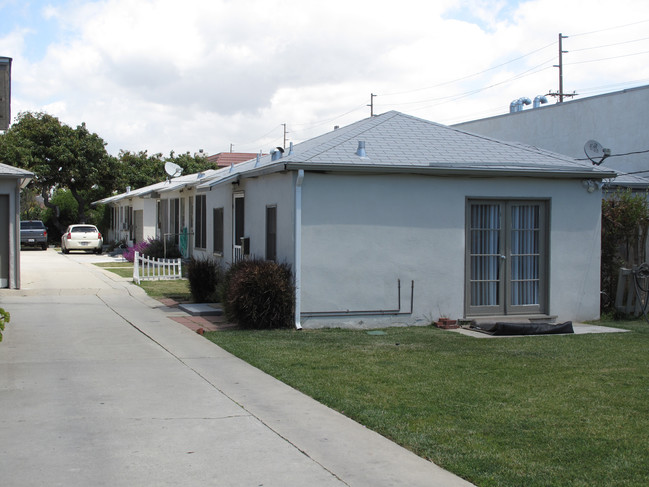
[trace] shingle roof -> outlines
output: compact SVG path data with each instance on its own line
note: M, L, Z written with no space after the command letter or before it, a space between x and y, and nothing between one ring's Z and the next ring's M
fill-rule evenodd
M207 170L203 172L181 176L119 194L115 195L93 202L92 205L113 203L126 198L143 197L153 193L161 193L171 191L195 184L216 174L218 170Z
M0 176L6 176L20 178L30 178L34 175L32 172L11 166L4 164L0 163Z
M308 168L384 171L421 171L443 173L499 173L531 175L554 177L583 177L600 178L615 177L613 172L555 153L527 145L501 141L439 124L394 111L363 120L295 145L292 150L275 160L269 155L239 164L228 171L220 169L210 181L200 184L199 188L212 186L237 174L243 175L277 166L294 169L301 167ZM356 154L359 141L364 141L366 157L360 157Z

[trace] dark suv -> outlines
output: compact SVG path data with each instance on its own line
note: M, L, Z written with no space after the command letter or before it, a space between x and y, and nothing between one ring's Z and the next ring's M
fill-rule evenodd
M46 250L48 246L47 241L47 228L41 220L32 220L30 221L20 221L20 234L21 246L39 246L44 250Z

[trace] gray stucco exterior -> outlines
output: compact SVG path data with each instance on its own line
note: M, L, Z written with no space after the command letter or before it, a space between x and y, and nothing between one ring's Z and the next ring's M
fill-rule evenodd
M0 163L0 288L20 289L20 191L33 177L33 173Z
M584 144L589 140L594 139L601 143L603 147L611 149L612 156L605 160L604 165L615 170L626 173L645 171L639 175L647 177L649 171L649 85L601 95L577 99L482 119L455 124L455 128L499 139L527 144L580 159L590 164L584 152Z
M235 219L237 210L244 216L243 237L249 239L250 256L266 258L268 207L275 208L277 261L291 263L297 283L296 325L307 327L338 326L365 327L429 323L442 315L454 318L504 315L554 317L564 322L599 318L601 188L588 183L614 177L615 173L551 152L471 134L393 111L355 123L296 145L283 154L276 153L216 171L208 177L177 186L174 179L158 198L193 198L194 215L189 232L205 234L205 245L192 245L193 256L214 259L226 266L236 259ZM534 302L510 307L511 283L501 288L498 308L475 305L471 289L485 279L477 277L474 260L483 258L475 243L484 234L500 235L502 249L491 258L501 270L491 271L500 286L510 261L525 253L515 249L517 232L513 211L523 207L537 213L529 234L539 238L528 250L536 255L535 270L527 275L538 289ZM475 208L503 221L501 226L482 229L470 217ZM223 251L214 253L214 215L222 214ZM205 228L198 229L198 201L205 201ZM357 149L364 142L365 152Z

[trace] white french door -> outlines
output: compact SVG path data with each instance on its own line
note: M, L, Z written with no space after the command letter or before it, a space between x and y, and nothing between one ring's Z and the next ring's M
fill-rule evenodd
M547 203L543 201L497 200L470 200L467 205L467 225L466 306L468 316L479 315L539 314L546 313L547 291Z

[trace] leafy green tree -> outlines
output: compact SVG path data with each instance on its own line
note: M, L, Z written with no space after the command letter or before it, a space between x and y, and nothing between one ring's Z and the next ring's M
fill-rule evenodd
M27 187L22 190L20 195L21 215L21 220L42 220L44 211L41 204L39 203L38 198L40 194L37 190L31 187Z
M122 151L118 154L120 186L117 192L124 192L127 185L133 188L139 188L160 182L165 179L164 164L162 154L149 155L146 150L137 152Z
M139 188L163 181L168 177L164 169L165 162L171 162L177 164L183 168L183 174L191 174L210 169L216 169L215 164L208 162L205 156L201 154L196 154L192 155L188 152L183 154L177 155L172 150L166 158L160 153L149 155L146 150L141 152L120 151L118 158L120 168L119 172L120 176L120 192L125 190L126 186L134 188Z
M115 189L119 179L115 177L118 169L117 160L106 152L105 147L106 143L96 133L91 133L83 123L74 129L50 114L25 112L19 114L16 121L0 139L0 162L32 171L36 175L30 186L40 192L46 207L53 210L51 222L60 232L64 232L64 225L59 221L60 209L50 200L55 188L67 188L78 204L75 222L85 222L87 218L86 213L92 201L107 196Z

